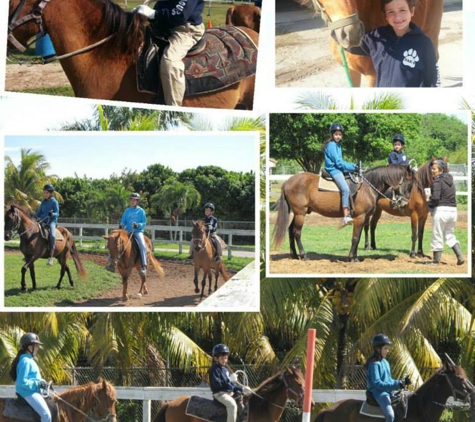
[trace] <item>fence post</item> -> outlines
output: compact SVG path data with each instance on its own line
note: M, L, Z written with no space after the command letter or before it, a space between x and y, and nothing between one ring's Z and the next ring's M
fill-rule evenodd
M152 232L151 236L152 248L152 252L154 251L155 239L155 229L153 229Z
M151 420L151 400L148 400L144 399L143 402L143 422L150 422Z
M316 329L309 329L308 332L307 346L305 376L305 392L303 406L302 422L310 422L311 408L312 397L313 377L315 347L316 335Z
M181 254L183 249L183 232L181 229L179 232L179 254Z
M234 235L230 234L228 236L228 259L231 259L232 257L232 242L233 236Z
M83 244L83 238L82 240L83 232L83 227L81 226L80 225L79 230L80 241L79 243L81 247Z

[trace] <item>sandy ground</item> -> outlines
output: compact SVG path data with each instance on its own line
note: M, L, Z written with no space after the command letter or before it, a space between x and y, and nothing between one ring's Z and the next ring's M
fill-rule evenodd
M383 213L379 224L389 224L406 220L408 224L407 230L408 246L407 252L402 252L397 255L387 252L387 240L376 237L378 249L374 251L361 252L364 248L364 240L363 235L359 247L359 251L361 262L351 263L347 262L347 255L336 256L327 254L323 245L320 251L313 251L307 250L307 260L303 261L292 259L287 251L283 252L270 251L268 259L268 275L277 274L297 275L302 274L315 275L337 275L342 274L363 276L373 274L384 274L391 277L398 273L408 277L408 273L425 274L429 276L451 274L470 274L467 262L460 266L456 266L456 258L452 251L446 248L442 255L442 265L434 266L425 264L429 259L409 258L409 250L411 245L410 234L410 220L406 217L396 217ZM313 213L306 216L305 225L337 225L337 220L323 217L317 214ZM468 230L467 211L460 211L458 215L457 229ZM432 223L430 215L425 227L431 227ZM276 213L271 213L271 222L275 221ZM425 254L432 254L428 251L424 251ZM351 230L350 226L343 230ZM464 256L468 257L465 250Z
M313 88L330 87L349 87L343 67L336 63L330 51L329 31L322 20L319 14L315 15L313 11L303 7L292 0L276 2L276 37L275 41L276 57L276 87L309 87ZM463 51L463 17L462 6L454 4L445 6L441 30L439 37L439 62L443 87L462 87L463 70L459 58L464 56Z
M73 305L69 303L64 305L69 307L74 306L81 307L193 307L200 304L199 294L194 293L194 269L190 260L186 262L160 259L160 263L165 273L165 278L159 278L157 274L153 269L149 271L147 277L147 282L148 294L138 298L136 295L140 288L140 278L135 269L129 279L128 292L131 297L126 303L122 302L122 285L118 285L116 288L99 293L97 298L91 299L84 301L78 301ZM102 255L84 253L80 253L82 261L92 261L101 266L106 266L106 257ZM224 283L221 276L218 281L218 290ZM208 296L206 287L204 300ZM231 276L235 273L228 270L228 272ZM9 254L20 252L5 252Z
M51 63L46 65L24 65L12 64L6 66L6 76L5 87L6 91L20 91L28 89L48 88L55 87L69 86L70 84L60 64L58 63Z

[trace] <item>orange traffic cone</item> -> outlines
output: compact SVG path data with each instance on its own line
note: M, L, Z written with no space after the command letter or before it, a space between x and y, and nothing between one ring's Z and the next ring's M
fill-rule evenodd
M211 19L208 19L208 23L207 27L208 29L212 28L212 26Z

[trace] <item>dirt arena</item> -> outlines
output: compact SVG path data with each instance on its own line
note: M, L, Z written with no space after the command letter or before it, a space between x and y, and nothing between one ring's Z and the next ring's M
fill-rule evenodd
M397 255L385 253L381 239L377 244L380 250L370 251L364 251L364 239L363 235L358 250L361 262L351 263L347 261L347 254L339 256L326 254L323 247L316 252L307 249L307 261L291 259L288 251L270 252L268 268L268 275L278 274L295 275L312 275L316 276L320 274L331 275L348 274L360 276L365 276L373 274L383 274L389 277L398 274L408 274L433 276L451 274L470 274L467 261L461 266L456 266L456 258L452 251L446 247L443 252L441 265L434 266L425 264L429 259L409 258L410 240L410 219L397 217L384 213L379 224L389 224L393 222L407 221L408 239L408 252ZM337 225L337 220L323 217L317 214L313 213L306 216L305 225L321 226L326 225ZM457 229L468 230L467 211L459 211L458 216ZM430 228L433 223L429 215L425 228ZM425 250L425 254L431 254L429 250ZM467 260L467 254L464 250L464 255ZM271 217L274 222L275 213ZM423 239L427 238L426 232Z

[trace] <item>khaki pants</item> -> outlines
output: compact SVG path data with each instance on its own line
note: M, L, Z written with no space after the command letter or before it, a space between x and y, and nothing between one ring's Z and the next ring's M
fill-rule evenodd
M203 36L205 29L203 24L197 26L190 24L175 26L169 38L169 44L166 48L162 57L160 65L160 76L163 88L166 105L180 106L182 103L185 92L186 85L184 73L185 67L183 61L188 52Z
M214 398L225 406L227 410L227 421L225 422L236 422L237 418L237 406L236 402L230 393L222 392L220 392L212 395Z

